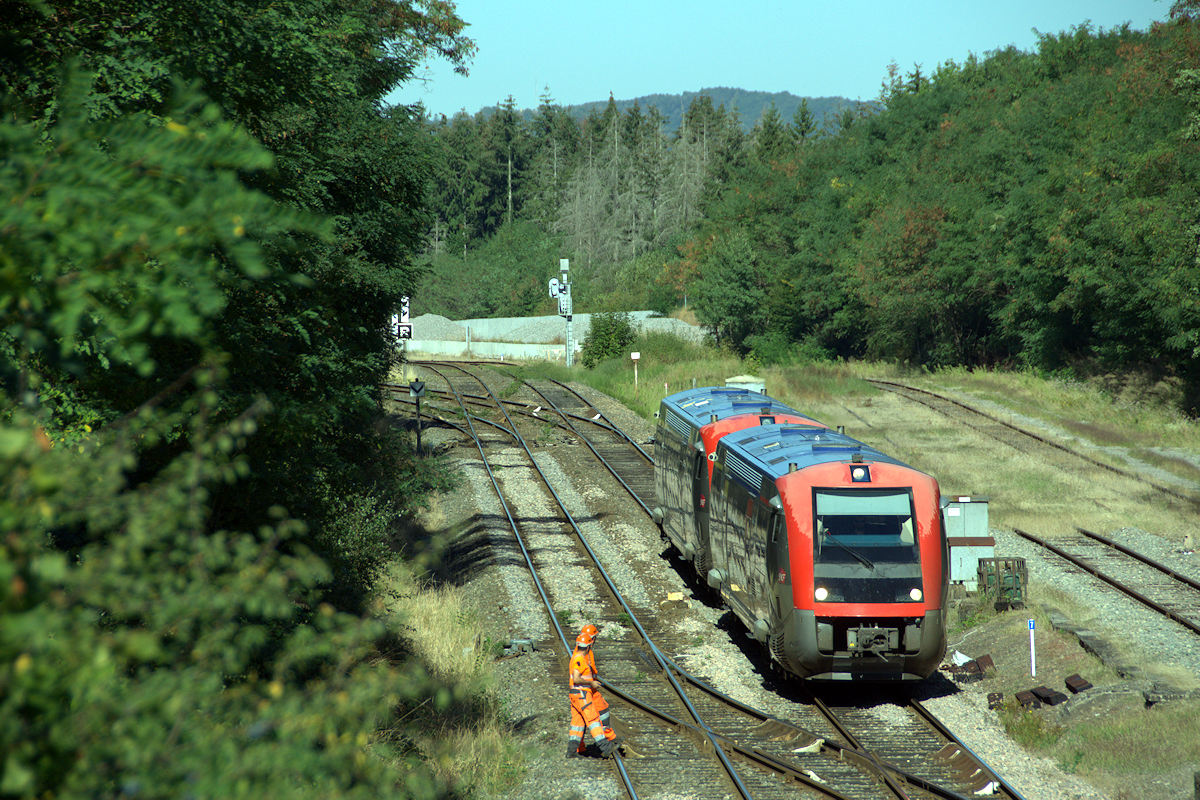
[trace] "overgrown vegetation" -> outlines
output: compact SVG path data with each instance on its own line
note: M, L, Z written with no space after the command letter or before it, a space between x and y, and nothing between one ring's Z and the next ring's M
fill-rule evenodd
M443 710L460 695L364 610L390 555L385 543L396 521L446 480L437 465L420 463L383 421L376 387L396 358L387 319L399 296L412 292L431 155L418 121L405 109L381 110L380 99L424 57L441 54L460 64L472 47L450 5L436 0L192 4L15 0L2 3L6 45L0 52L0 193L0 557L0 793L6 797L436 797L448 788L413 743L414 709Z

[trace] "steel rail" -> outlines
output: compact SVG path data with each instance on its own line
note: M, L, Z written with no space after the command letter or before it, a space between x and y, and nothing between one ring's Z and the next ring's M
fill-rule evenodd
M464 419L472 419L476 421L490 425L496 428L512 437L516 440L517 436L514 432L501 424L483 417L471 414L466 411L464 406L463 415ZM438 416L431 413L428 416L454 428L470 438L471 432L444 417ZM404 402L410 405L414 404L415 401L402 398L393 398L393 402Z
M959 407L1030 438L1118 475L1144 484L1160 492L1170 495L1193 505L1200 505L1200 498L1182 492L1150 480L1141 475L1104 462L1062 444L1030 431L953 398L901 383L879 379L866 379L867 382L898 394L905 391L926 395ZM932 405L917 398L910 398L937 411Z
M816 739L822 739L821 749L841 761L852 761L869 772L873 773L887 785L889 789L900 800L909 797L888 773L892 773L910 785L936 796L948 800L968 800L964 795L922 778L882 759L864 748L850 732L841 724L836 715L818 698L813 697L814 703L831 723L846 739L850 746L846 746L817 736L811 732L787 722L766 714L731 697L710 686L689 673L664 654L653 644L615 588L610 582L609 588L633 621L640 634L654 652L662 656L666 664L686 681L707 694L749 715L764 721L769 720ZM809 778L798 766L751 749L724 735L716 732L705 726L701 728L675 718L638 700L617 686L606 681L601 681L605 686L618 696L648 713L672 724L681 726L709 736L710 740L715 737L727 743L730 748L744 757L754 761L767 768L784 773L813 789L827 794L832 797L837 797L836 790L832 793L824 785L811 783ZM1015 797L1020 799L1020 795L1005 782L1001 780L989 766L926 711L922 718L935 720L931 725L943 738L961 748L975 760L981 769L996 778L996 783ZM606 581L610 580L593 552L564 506L563 510L573 525ZM563 504L535 462L535 467L560 505ZM565 419L563 412L539 390L530 386L541 396ZM513 436L511 431L486 419L473 417L478 420L492 424ZM492 397L492 401L504 411L499 401L487 386L483 384ZM577 415L569 415L595 425L595 420L582 418ZM482 384L480 379L463 369L466 374ZM513 401L504 401L510 404L524 405L527 407L533 404L520 404ZM685 698L685 703L695 717L694 710ZM604 463L604 459L591 447L596 456ZM515 429L515 425L505 412L506 417ZM450 380L442 375L449 386ZM455 397L459 397L458 391L454 390ZM559 628L560 640L563 634ZM636 494L629 490L631 494L636 498ZM648 511L642 503L643 510ZM584 437L576 431L580 438ZM611 425L611 421L604 420ZM530 563L530 570L534 569Z
M802 783L808 788L819 792L836 800L849 800L846 795L834 788L811 778L803 768L791 762L773 757L740 743L731 737L721 733L713 732L715 736L740 755L772 771L781 773ZM705 731L694 724L678 718L658 708L646 703L619 687L601 680L611 693L647 714L671 725L702 735ZM812 733L790 725L788 726L817 739ZM945 795L950 800L967 800L957 795ZM789 724L779 720L780 724Z
M982 758L963 742L928 709L921 703L915 699L910 698L909 705L924 722L953 744L959 747L982 767L1001 790L1017 800L1024 800L1023 795L1019 792L986 763Z
M875 771L874 765L867 764L857 751L829 741L793 724L764 713L733 698L706 684L677 665L670 657L666 657L668 665L687 681L711 696L739 710L764 722L769 721L821 741L821 749L837 759L853 761L868 770ZM810 777L803 768L793 763L764 754L721 733L713 733L740 755L768 769L779 772L803 784L808 788L834 800L853 800L846 795ZM700 728L646 703L619 686L602 679L602 683L610 692L646 713L674 726L700 734L704 733ZM945 800L970 800L959 794L945 789L891 765L886 766L909 782ZM467 413L469 419L490 424L511 436L512 432L495 422ZM472 437L472 431L440 417L438 419L468 437Z
M808 730L757 709L724 693L691 674L668 658L669 663L684 679L706 693L764 722L770 722L790 728L799 733L823 740L822 750L830 752L831 756L843 761L852 761L868 771L877 772L881 766L917 788L948 800L965 800L964 795L927 780L883 759L875 758L860 745L844 744L821 737ZM940 726L938 730L948 741L966 748L945 726ZM987 765L972 752L972 756L978 760L982 767L995 774ZM842 725L830 720L834 727L841 732ZM855 737L847 736L847 743L854 741Z
M544 421L551 421L539 416L536 412L543 406L519 401L507 400L501 402L522 414ZM606 420L602 422L585 416L567 412L568 416L574 419L628 438L626 434ZM492 408L492 401L485 396L463 393L462 396L475 405L485 405ZM396 393L407 391L409 387L397 384L386 384L379 384L384 389ZM426 388L427 394L431 392L444 397L453 396L448 390L430 389ZM399 402L408 402L403 397L393 396L393 400ZM552 423L560 427L565 427L558 423ZM534 411L525 410L530 408Z
M822 701L814 697L815 704L852 746L846 748L831 742L831 750L835 749L839 758L851 753L861 767L875 774L899 800L907 800L908 795L888 772L898 774L904 780L929 792L951 800L962 800L962 795L923 779L884 761L861 745L841 724L836 715ZM711 696L765 720L769 717L727 696L691 675L668 657L663 655L666 662L672 669L687 681ZM576 431L596 457L612 471L607 462L583 436ZM562 415L561 409L535 387L529 386ZM657 650L638 623L639 632L648 644ZM614 475L637 500L636 495L614 471ZM636 618L622 600L622 605L636 624ZM962 744L952 736L944 736L947 740L957 744ZM649 510L644 503L638 503L649 516ZM816 735L795 726L790 726L812 736ZM991 771L981 760L982 767ZM737 746L738 753L745 749ZM615 587L610 587L610 591L616 592Z
M1112 577L1080 558L1072 555L1036 535L1014 528L1015 533L1069 561L1095 577L1107 583L1123 593L1174 621L1200 636L1200 626L1170 609L1145 596L1133 588Z
M864 762L864 766L877 773L899 800L905 800L909 797L904 790L891 776L888 772L896 772L906 781L927 791L947 797L959 797L963 796L924 780L888 763L866 748L857 739L841 722L833 711L820 698L810 694L814 705L851 745L848 749L839 747L840 752L852 753ZM649 508L583 434L571 424L562 410L536 386L526 383L561 415L566 423L635 500L648 515L652 516ZM964 745L943 726L939 725L937 729L939 734L949 741L966 749L979 763L981 767L995 776L995 772ZM726 703L735 704L746 713L752 713L766 719L757 712L725 695L714 688L706 686L703 690ZM699 688L700 681L681 668L672 660L668 659L671 666L688 681ZM557 381L553 381L571 391L575 391ZM997 785L1003 784L997 776ZM576 392L584 402L588 401Z
M718 758L738 793L746 800L752 800L750 793L711 729L707 726L666 664L665 657L642 626L640 621L602 565L600 560L564 503L537 463L523 438L519 440L535 469L561 509L596 568L614 599L629 617L631 623L658 663L661 670L683 704L712 745ZM515 425L499 400L485 382L459 366L458 368L481 384L515 430ZM556 619L555 626L558 630L564 646L570 652ZM448 384L452 386L448 378L443 375ZM620 759L619 753L615 753L616 758Z
M559 386L565 390L573 394L595 411L606 424L616 433L622 437L638 450L641 455L651 464L653 464L653 458L642 449L640 445L619 428L606 417L601 410L579 392L565 383L552 378L546 380Z
M1076 530L1080 533L1115 549L1146 565L1151 567L1184 584L1195 590L1200 591L1200 582L1180 573L1169 567L1109 538L1078 526Z
M842 723L836 714L819 698L809 690L808 695L812 703L858 753L868 759L871 764L875 766L878 772L883 778L889 790L900 800L910 800L909 796L904 790L884 768L883 763L874 753L866 748Z
M627 483L610 463L607 459L600 454L590 440L581 433L568 418L566 414L547 396L531 384L526 384L546 401L562 418L564 422L589 449L593 454L606 468L635 501L650 516L651 510L637 493Z

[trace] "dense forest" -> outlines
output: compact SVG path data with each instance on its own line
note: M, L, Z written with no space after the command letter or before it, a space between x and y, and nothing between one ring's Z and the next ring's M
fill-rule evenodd
M378 387L396 360L388 315L419 278L412 261L427 227L424 193L438 159L418 117L381 101L430 54L463 65L473 49L451 4L440 0L223 0L182 4L160 0L0 0L0 188L0 565L0 797L432 797L446 794L409 744L416 707L443 707L454 699L363 607L389 551L396 520L446 478L412 455L406 438L383 421Z
M803 104L788 119L770 107L746 134L735 112L699 94L672 134L655 108L605 106L578 123L549 96L527 121L510 100L491 113L425 121L441 155L425 252L430 271L414 299L414 309L463 317L554 312L543 290L560 256L572 258L578 311L653 308L665 312L686 303L721 344L768 362L794 358L877 358L926 365L1010 366L1073 374L1139 372L1171 381L1181 406L1200 413L1200 270L1197 265L1200 77L1196 71L1200 34L1191 1L1175 3L1170 20L1146 30L1080 28L1042 36L1034 53L1009 48L928 70L891 68L883 78L879 100L820 120Z
M803 102L819 122L834 119L845 108L857 105L855 101L840 97L801 97L788 92L768 92L729 87L712 87L675 94L653 94L631 99L614 100L617 112L626 113L636 106L645 113L653 106L662 117L664 133L672 134L678 130L689 107L702 95L708 97L714 106L720 106L738 114L744 132L749 132L772 105L782 117L792 118ZM607 107L606 100L564 106L568 115L578 123L583 121L593 114L603 113ZM538 111L533 109L522 109L520 113L525 122L531 121ZM485 117L498 110L499 106L482 109ZM549 97L550 89L546 86L545 97Z

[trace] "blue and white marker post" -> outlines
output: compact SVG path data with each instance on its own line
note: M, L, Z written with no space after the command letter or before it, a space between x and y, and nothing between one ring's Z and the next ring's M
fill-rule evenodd
M1035 629L1035 619L1029 619L1028 621L1030 650L1031 672L1031 677L1036 677L1035 639L1034 637Z

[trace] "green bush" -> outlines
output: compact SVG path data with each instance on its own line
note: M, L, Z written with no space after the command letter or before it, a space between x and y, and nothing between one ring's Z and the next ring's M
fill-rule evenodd
M603 360L619 356L635 341L636 337L630 315L625 312L603 312L592 315L590 330L582 346L582 363L590 370Z
M763 366L783 365L797 363L811 363L831 360L832 354L813 339L808 339L798 342L791 341L783 332L773 331L762 334L755 334L746 338L745 343L749 349L750 357Z
M642 359L648 363L665 365L691 361L702 361L710 355L711 351L701 344L681 338L673 333L658 331L644 331L637 337L635 345L642 355Z

